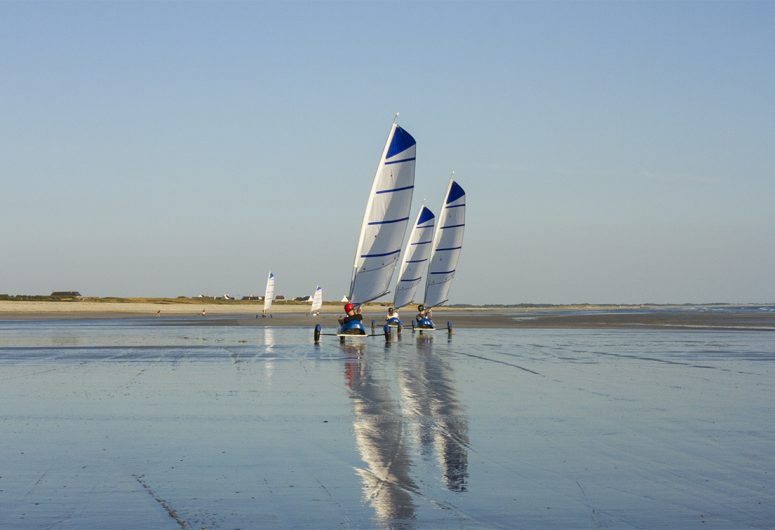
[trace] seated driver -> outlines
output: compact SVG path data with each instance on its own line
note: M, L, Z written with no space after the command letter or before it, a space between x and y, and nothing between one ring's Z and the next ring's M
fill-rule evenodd
M346 316L338 319L340 325L350 322L354 320L362 321L361 309L358 306L357 313L354 306L351 302L344 305L344 309Z
M399 318L398 310L396 310L392 307L389 307L387 311L386 320L387 321L389 322L394 319L398 320Z
M418 305L418 313L416 317L416 322L417 320L418 325L425 320L431 320L431 309L426 310L424 305Z

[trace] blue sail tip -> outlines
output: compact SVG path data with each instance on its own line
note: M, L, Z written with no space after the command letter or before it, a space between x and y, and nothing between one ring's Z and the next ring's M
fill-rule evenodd
M386 158L390 158L416 145L415 139L405 130L401 127L397 126L389 147Z
M449 191L446 203L447 204L451 203L464 196L465 192L461 186L457 182L453 181Z
M418 226L432 219L434 219L434 215L427 207L423 207L420 214L417 224Z

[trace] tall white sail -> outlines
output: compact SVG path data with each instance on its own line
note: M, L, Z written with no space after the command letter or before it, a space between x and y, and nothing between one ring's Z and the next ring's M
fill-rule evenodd
M266 286L264 301L264 313L268 312L271 307L274 296L275 282L274 274L270 271L268 275Z
M439 218L434 240L427 278L424 304L428 309L442 304L448 300L448 292L453 279L462 247L464 234L466 197L464 189L451 178L447 191Z
M397 309L410 303L413 299L417 287L421 282L423 274L427 267L432 248L435 223L435 215L424 205L419 212L403 254L403 258L395 291L393 305Z
M313 313L319 312L322 307L323 296L322 295L322 289L319 285L315 291L312 298L312 305L310 310L312 314Z
M410 134L393 122L376 171L364 215L355 257L350 289L348 297L351 303L358 305L374 300L388 293L390 283L398 261L409 220L415 175L416 141Z

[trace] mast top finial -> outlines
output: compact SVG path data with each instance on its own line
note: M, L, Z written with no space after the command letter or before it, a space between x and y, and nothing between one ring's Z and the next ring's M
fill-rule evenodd
M398 118L400 114L400 112L396 112L395 115L394 119L394 123L396 123Z

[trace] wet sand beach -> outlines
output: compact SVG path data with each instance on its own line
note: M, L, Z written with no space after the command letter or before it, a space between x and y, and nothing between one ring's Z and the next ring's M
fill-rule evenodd
M762 311L760 305L740 306L643 306L570 305L523 308L511 307L441 307L433 309L434 319L438 327L446 327L449 320L454 327L469 328L614 329L738 329L775 331L775 311ZM318 318L310 315L309 306L275 304L268 317L262 318L260 305L201 304L130 302L121 303L105 302L44 302L0 301L0 319L45 319L117 318L160 317L170 321L202 325L278 326L314 326L317 322L324 326L336 326L338 317L343 315L341 304L325 303ZM364 322L380 326L385 316L386 306L370 304L363 307ZM401 311L401 317L408 327L415 314L415 307L411 306ZM189 317L201 317L193 321Z
M705 529L769 528L775 517L775 462L771 457L775 436L775 341L758 327L769 325L768 308L696 308L683 320L678 309L654 309L647 315L566 308L547 311L437 311L437 323L449 318L460 327L455 333L415 334L357 339L343 344L331 336L314 345L308 314L277 311L271 318L212 311L207 316L69 312L3 313L0 323L0 529L158 529L479 528L664 528Z

